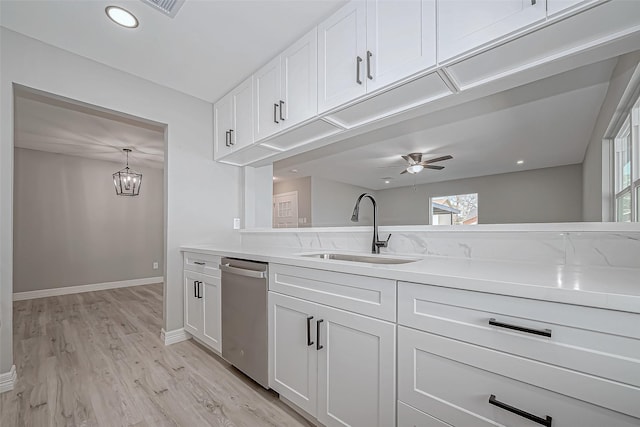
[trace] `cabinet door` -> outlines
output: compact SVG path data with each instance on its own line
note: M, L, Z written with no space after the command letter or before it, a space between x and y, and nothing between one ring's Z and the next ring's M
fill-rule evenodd
M355 0L350 2L329 18L318 26L318 112L323 112L347 102L366 93L365 79L366 69L366 5L364 1Z
M216 351L221 352L221 279L202 275L200 289L201 289L203 305L203 321L202 340Z
M233 147L230 142L229 132L233 126L233 95L230 93L214 104L214 159L218 159L223 157L233 151Z
M440 62L458 55L510 34L546 18L546 0L443 0L438 2L438 54Z
M311 415L315 415L317 406L317 352L315 342L316 338L315 334L317 314L315 304L269 291L269 323L270 361L271 365L270 374L270 387Z
M199 298L201 274L184 271L184 299L185 303L184 314L184 330L200 338L202 331L203 314L202 303L202 299Z
M253 144L254 140L253 125L253 77L250 77L232 91L233 101L233 123L231 139L234 150Z
M287 128L315 116L317 112L317 31L315 27L314 29L281 54L281 84L283 105L282 114L285 120L281 123L282 129Z
M380 426L393 426L395 422L396 387L395 380L395 324L320 305L317 312L321 323L320 332L316 339L324 347L318 351L318 420L326 426Z
M365 61L367 93L434 66L436 62L436 0L408 0L399 2L395 0L367 0L367 51Z
M278 56L271 61L257 72L255 73L254 78L255 107L256 115L254 124L255 140L261 140L277 132L282 129L281 120L284 113L280 111L280 101L283 101L281 94L281 74L280 57Z

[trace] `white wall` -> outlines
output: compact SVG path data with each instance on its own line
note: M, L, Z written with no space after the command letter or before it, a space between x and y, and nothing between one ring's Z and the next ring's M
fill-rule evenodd
M298 193L298 214L299 222L298 227L310 227L314 226L311 208L312 204L311 199L312 195L311 186L311 177L309 176L293 179L289 179L285 181L273 181L273 196L294 191Z
M377 197L380 208L380 225L419 225L428 224L427 212L430 197L459 194L478 193L478 203L479 223L485 224L577 222L582 219L582 168L580 164L471 178L419 185L415 187L403 187L377 191Z
M357 199L362 193L370 193L376 196L376 192L370 189L340 182L314 177L312 176L311 181L313 227L344 226L371 225L373 222L373 209L369 200L363 200L361 205L359 219L358 223L351 222L351 218L354 206Z
M143 174L141 191L137 197L123 197L116 195L111 175L122 168L124 164L20 148L15 148L14 167L14 200L13 293L154 277L161 276L164 270L163 169L138 167L132 162L132 169ZM159 269L153 270L153 262L158 262Z
M612 195L607 181L602 178L609 175L607 148L602 145L603 138L612 138L611 133L619 126L621 115L633 97L634 86L640 83L640 71L639 67L640 51L636 51L620 57L612 75L606 95L595 124L583 163L583 221L612 221L611 212Z
M241 169L213 162L213 136L212 105L208 103L24 36L1 27L0 63L0 230L1 234L0 253L0 373L8 372L12 364L12 260L13 116L13 83L19 84L116 111L122 112L167 125L165 172L165 202L166 252L164 328L170 330L181 328L183 323L182 262L179 245L213 241L228 244L239 241L239 235L232 230L233 217L241 217Z

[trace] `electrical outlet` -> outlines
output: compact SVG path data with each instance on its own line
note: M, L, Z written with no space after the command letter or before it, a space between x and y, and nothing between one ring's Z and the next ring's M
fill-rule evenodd
M159 268L159 263L157 262L153 262L153 269L155 270Z
M233 229L240 229L240 218L234 218L233 223Z

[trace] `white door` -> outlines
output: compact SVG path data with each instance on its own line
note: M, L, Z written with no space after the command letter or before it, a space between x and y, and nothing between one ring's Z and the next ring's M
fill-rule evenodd
M281 124L282 128L287 128L315 116L317 112L317 31L315 27L314 29L281 54L281 86L283 102L282 113L284 120Z
M272 292L269 292L270 358L271 362L270 377L270 387L311 415L316 415L317 395L317 351L315 342L316 330L316 304Z
M250 77L232 91L233 101L233 113L234 125L232 131L231 138L234 150L253 144L254 140L253 127L253 77Z
M273 195L273 228L298 228L298 191L290 192Z
M281 121L284 116L284 112L280 111L284 101L281 96L281 74L280 57L278 56L271 61L254 74L254 83L255 103L256 119L254 122L254 129L256 141L263 139L277 132L282 129Z
M366 69L365 59L366 51L366 5L364 1L355 0L350 2L329 18L318 26L318 111L321 113L340 105L366 93L365 77Z
M203 313L202 300L200 297L201 287L200 282L201 278L201 274L185 271L184 274L184 299L185 303L184 320L184 327L185 331L199 337L202 332Z
M203 275L200 280L202 281L201 287L203 306L203 322L202 339L215 350L221 353L221 279L219 278Z
M367 92L370 92L436 65L436 0L407 0L399 2L395 0L367 0L367 49L365 61Z
M391 426L395 424L396 387L395 382L395 325L388 322L324 306L318 305L318 321L322 323L316 340L322 347L318 353L318 420L326 426L378 427Z
M233 126L233 98L231 93L230 93L214 104L214 157L216 160L225 156L233 151L233 147L230 142L230 131Z
M546 18L546 0L440 0L438 4L438 54L440 62L486 44Z

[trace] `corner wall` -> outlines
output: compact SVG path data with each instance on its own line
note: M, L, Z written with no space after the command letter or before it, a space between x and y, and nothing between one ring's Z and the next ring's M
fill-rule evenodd
M182 259L179 246L188 244L224 242L225 246L240 241L239 234L232 231L233 217L241 217L241 169L233 166L223 165L213 161L213 129L212 104L30 38L0 27L0 235L0 373L8 372L13 364L12 349L13 217L13 83L48 92L82 102L167 125L165 157L165 258L164 329L168 331L182 328L183 322Z

